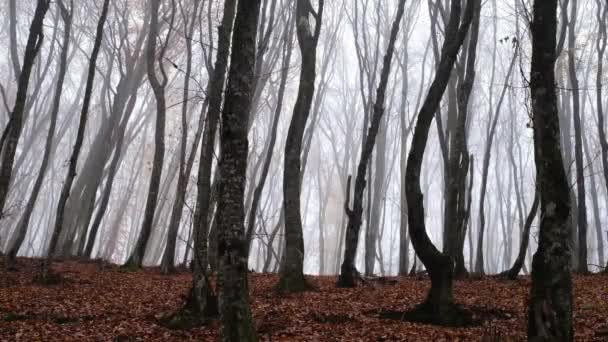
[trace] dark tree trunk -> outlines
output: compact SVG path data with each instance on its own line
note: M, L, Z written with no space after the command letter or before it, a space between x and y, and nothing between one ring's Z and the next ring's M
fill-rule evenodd
M77 163L84 139L85 132L89 114L89 111L96 71L96 64L101 45L103 39L104 27L107 18L109 5L109 0L104 0L102 11L97 25L94 45L89 62L87 80L82 109L80 116L76 139L70 157L68 170L58 202L57 211L54 225L51 231L51 237L45 260L42 268L41 281L46 282L51 281L51 260L58 241L59 237L64 221L65 206L69 197L72 184L76 175Z
M418 306L416 310L420 320L428 322L443 324L460 324L465 319L464 314L457 310L453 302L452 287L453 272L452 259L449 255L440 253L431 241L426 231L423 197L420 187L420 175L424 153L428 139L428 134L434 115L438 108L449 81L450 75L475 13L476 7L480 6L480 1L468 1L462 21L460 24L461 8L461 1L454 0L451 5L450 18L445 30L446 34L436 75L421 109L419 113L407 162L405 181L408 209L409 231L415 251L428 270L431 281L431 288L424 303Z
M457 88L457 115L454 132L450 135L450 148L449 152L446 200L445 206L444 229L445 242L444 252L453 258L454 264L454 276L458 278L467 276L468 273L464 264L463 250L464 246L464 238L468 222L467 193L467 177L469 169L470 159L467 143L467 120L469 101L475 80L476 72L475 73L477 50L477 45L479 33L481 7L479 5L475 11L468 40L468 51L462 54L462 65L458 71L459 77Z
M280 292L297 292L304 291L310 288L303 273L304 245L300 203L301 191L301 184L302 144L307 121L310 113L315 89L316 69L316 50L322 23L324 1L320 0L318 11L314 11L309 0L297 0L296 5L296 11L295 15L297 36L300 48L302 61L298 94L287 136L284 155L283 196L283 203L285 214L285 261L281 268L281 276L276 288ZM314 32L310 28L309 19L311 15L315 18Z
M165 124L166 108L165 87L168 81L163 66L165 52L167 47L167 42L162 46L158 58L156 53L157 47L157 41L159 33L159 11L161 0L151 0L150 5L150 16L149 33L146 51L147 75L156 100L156 113L155 144L154 155L147 197L142 224L135 247L127 261L125 266L139 268L142 266L146 250L150 240L156 207L157 205L165 151ZM173 1L173 8L171 12L171 21L168 34L170 37L173 27L173 23L175 12L175 4ZM156 71L156 65L157 57L162 78L159 80ZM166 42L170 39L168 36Z
M71 37L73 6L68 10L64 5L62 1L58 2L60 12L64 23L64 31L61 55L59 61L58 76L50 116L50 124L46 139L44 152L41 165L28 201L15 229L14 238L9 245L8 251L6 257L6 266L10 269L14 268L15 260L16 256L24 241L34 208L42 187L52 152L53 146L53 142L65 78L68 59L69 44Z
M217 128L221 112L222 98L230 54L230 44L236 12L236 0L227 0L224 4L224 10L221 24L218 28L218 42L216 59L209 83L209 105L206 118L199 118L205 121L205 131L201 148L199 166L197 177L197 199L193 223L194 249L192 289L190 293L191 297L184 310L193 312L199 315L199 321L204 322L211 315L217 314L217 299L214 294L209 281L207 272L209 261L208 248L213 244L214 236L209 237L209 220L212 196L211 176L213 162ZM216 173L215 182L221 181Z
M538 249L533 258L532 269L532 284L528 312L528 339L543 341L573 341L571 263L569 239L571 230L570 215L570 192L560 148L560 129L557 105L555 74L557 10L557 0L537 0L534 2L533 19L531 24L532 44L531 89L535 148L535 161L537 168L537 179L541 205L541 217Z
M540 200L538 190L535 194L534 200L531 207L526 219L522 232L521 237L521 241L519 250L518 255L513 265L510 269L500 274L512 280L516 279L525 263L526 253L529 243L531 227L534 220L537 214Z
M4 209L12 179L13 167L17 146L22 132L24 117L26 110L27 96L31 73L37 56L43 43L44 35L44 19L49 7L50 0L38 0L34 16L31 23L26 47L24 56L23 67L19 70L18 59L16 55L12 53L15 66L15 71L18 78L18 86L15 104L11 113L0 147L2 154L2 160L0 170L0 220L4 214ZM10 45L16 50L16 43ZM11 3L11 7L14 8L14 3Z
M244 222L245 217L244 206L244 196L247 171L248 145L248 120L254 87L255 50L260 0L250 1L239 1L234 27L232 46L236 47L232 53L221 124L221 155L219 166L221 180L219 188L218 213L218 248L219 264L218 281L220 312L222 326L220 331L221 341L237 342L256 341L257 337L250 312L247 273L247 243L245 239Z
M399 0L398 9L392 26L386 54L384 58L380 81L377 90L375 102L373 109L373 116L369 128L364 137L363 146L355 180L355 185L352 210L350 206L348 195L345 204L348 220L346 231L344 257L340 273L337 284L338 287L356 287L355 279L358 273L355 264L355 260L363 211L363 195L366 184L366 174L368 163L373 151L376 139L384 113L384 104L391 68L392 59L394 54L395 45L404 12L405 0Z

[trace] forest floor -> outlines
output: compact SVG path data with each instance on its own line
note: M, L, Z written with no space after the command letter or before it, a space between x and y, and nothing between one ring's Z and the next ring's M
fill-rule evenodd
M296 295L280 296L272 291L278 276L252 273L250 277L253 316L261 339L265 341L480 341L484 335L499 336L491 341L517 341L525 339L526 309L530 280L526 278L510 281L489 277L483 279L455 281L455 298L480 321L478 326L463 328L449 328L404 322L381 318L384 311L407 311L424 299L429 283L426 277L392 278L369 282L355 289L336 289L334 277L308 277L318 290ZM73 261L55 263L54 268L65 278L61 284L50 286L35 285L32 281L40 261L19 258L19 272L7 272L0 268L0 341L146 341L217 340L219 323L215 321L206 326L189 330L173 330L162 327L158 320L180 307L190 286L191 276L186 271L170 276L161 275L158 269L149 269L139 272L124 272L113 266L100 269L99 264ZM574 313L576 341L608 341L608 276L604 275L574 276L575 309Z

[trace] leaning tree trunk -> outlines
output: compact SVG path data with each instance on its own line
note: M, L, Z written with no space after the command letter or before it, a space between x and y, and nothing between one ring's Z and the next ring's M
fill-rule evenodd
M375 103L373 107L373 115L369 129L364 138L364 142L355 180L355 185L352 210L348 207L350 206L348 195L345 204L348 220L346 231L344 257L339 277L337 283L337 287L356 287L355 279L358 274L355 264L355 260L363 211L363 193L365 188L366 182L365 178L369 160L371 157L384 112L384 104L390 73L392 60L394 53L395 45L404 11L405 4L405 0L399 0L398 9L392 26L386 54L384 58L380 81L377 90Z
M22 132L24 115L26 108L27 96L31 73L37 56L43 42L44 36L43 29L44 19L49 7L50 0L38 0L33 19L30 26L29 34L24 56L23 66L19 73L18 64L18 59L16 62L15 71L18 76L18 86L15 104L5 131L6 137L3 137L3 142L0 148L2 155L2 160L0 170L0 218L2 218L5 204L7 199L11 182L14 161L18 143ZM15 59L18 56L13 55Z
M317 12L313 10L309 0L298 0L296 4L296 11L295 15L297 36L301 53L302 61L298 94L287 136L284 155L283 194L284 198L283 203L285 214L285 241L286 245L284 262L281 268L281 275L276 288L279 292L297 292L304 291L310 288L303 274L304 244L300 203L301 191L301 163L302 145L306 124L310 113L315 89L316 69L316 50L321 28L324 3L324 0L319 0L319 8ZM311 14L315 19L314 31L310 31L309 20Z
M68 56L69 44L71 37L71 32L73 12L73 6L68 10L64 5L62 1L58 1L63 22L64 22L64 31L62 47L59 62L58 76L50 115L50 124L46 139L44 152L39 171L29 198L23 213L16 226L14 235L15 236L11 243L6 256L6 266L10 269L14 268L16 256L25 238L29 224L36 202L41 190L50 159L53 146L53 138L56 130L56 126L66 73Z
M188 135L188 124L187 120L190 91L190 80L192 69L192 39L196 22L200 0L193 0L193 9L190 9L192 15L190 19L184 18L184 27L186 47L186 69L184 75L183 101L181 115L180 160L178 178L175 199L171 212L168 231L167 241L161 264L161 272L166 274L175 272L175 257L177 238L187 191L189 174L187 175L186 154Z
M417 320L441 324L461 324L466 317L453 303L452 284L453 273L452 260L450 256L439 252L430 239L426 231L423 197L420 185L420 176L424 153L428 139L428 134L434 115L438 108L449 81L450 75L461 47L467 34L476 9L481 4L477 0L467 2L465 13L460 24L461 8L461 1L453 0L451 5L450 18L445 30L446 34L436 75L421 109L419 113L407 162L405 184L407 198L409 231L415 251L428 270L431 281L431 288L425 301L412 313Z
M533 258L532 269L532 282L528 313L528 340L548 341L572 341L573 337L571 261L569 239L571 230L570 213L570 191L564 167L560 146L560 127L557 109L557 101L555 77L557 10L557 0L535 0L531 25L532 45L531 82L532 109L534 132L535 154L538 188L541 200L541 215L538 249Z
M64 220L65 206L69 197L72 184L76 175L77 163L82 146L87 123L94 82L96 71L96 64L101 45L103 39L104 27L107 18L109 6L109 0L104 0L103 6L100 18L97 25L95 40L89 63L87 81L82 109L80 116L77 134L69 162L68 171L59 197L56 216L54 225L51 231L51 237L45 259L42 268L41 281L46 282L51 281L51 258L56 247Z
M227 342L256 341L257 337L250 313L247 272L247 244L245 240L244 221L245 217L244 196L247 173L248 143L248 120L254 87L255 50L260 0L249 1L239 1L234 27L232 46L237 47L232 52L230 68L221 123L221 155L219 166L221 181L219 187L218 212L218 247L219 263L218 282L221 323L220 339Z
M537 213L540 200L538 190L535 195L534 200L531 207L527 217L522 231L520 247L519 250L518 255L512 267L508 270L500 274L512 280L516 279L525 263L526 253L529 244L530 232L532 224L535 218Z
M165 88L168 80L163 67L163 59L167 46L167 41L162 47L158 57L159 65L162 76L161 81L156 74L156 53L157 41L159 33L159 11L161 0L151 0L150 5L151 14L147 46L146 57L148 78L156 100L156 116L155 145L151 176L149 182L148 194L142 224L135 247L127 261L125 266L130 267L140 268L142 265L146 249L151 237L153 220L157 204L163 165L165 150L165 141L164 143L166 107ZM168 36L170 36L173 25L175 8L173 8L171 16Z

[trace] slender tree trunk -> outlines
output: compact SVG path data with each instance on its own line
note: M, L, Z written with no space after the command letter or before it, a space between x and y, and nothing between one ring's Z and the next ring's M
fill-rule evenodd
M500 114L503 101L507 90L509 86L508 84L514 68L518 53L517 50L513 56L505 79L505 83L494 113L492 119L489 123L487 139L483 157L482 174L480 194L479 205L479 232L477 244L476 256L475 273L482 275L486 272L484 270L483 245L485 229L485 199L487 187L488 175L494 137L495 136L496 128Z
M142 266L145 254L152 232L152 224L154 219L158 198L165 151L165 125L166 108L165 87L168 81L163 66L163 60L167 46L167 42L161 48L158 58L159 67L161 72L161 77L160 81L156 73L157 49L157 41L159 33L159 12L161 0L150 0L150 17L149 32L146 51L147 75L156 100L156 117L155 144L154 155L143 221L135 247L127 261L125 266L139 268ZM175 13L175 5L174 0L172 2L171 21L167 41L171 35Z
M161 272L165 274L171 273L175 271L175 257L177 238L178 233L183 211L188 183L189 174L186 174L187 167L186 162L186 155L188 132L188 124L187 120L188 114L188 108L190 93L190 80L192 68L192 39L196 22L200 0L193 0L193 8L188 9L191 11L191 17L189 21L182 7L182 12L183 16L186 48L186 68L184 76L184 82L183 99L181 117L180 163L179 168L178 179L174 203L172 208L168 231L167 242L161 264Z
M216 59L213 70L210 76L209 89L209 106L205 121L205 131L201 148L199 166L197 177L197 197L193 223L194 246L192 288L190 292L190 297L183 311L189 311L199 316L200 322L205 322L209 317L218 313L217 300L209 281L207 272L209 261L209 250L214 243L215 237L213 233L208 237L209 233L212 195L215 191L211 184L212 168L213 163L217 128L221 112L222 98L230 54L230 45L236 12L237 0L227 0L224 4L224 10L221 24L218 28L218 42ZM215 182L221 182L219 174L216 173Z
M540 200L540 197L538 191L536 191L534 199L532 205L528 214L525 221L521 235L521 241L517 258L511 268L501 274L512 280L516 279L525 263L526 253L529 243L531 227L537 214Z
M0 219L4 214L4 209L12 179L14 161L18 143L22 132L24 117L26 109L27 96L31 73L37 56L43 43L44 35L44 19L49 7L50 0L38 0L33 18L31 24L27 44L25 50L22 70L18 70L18 57L13 53L13 61L16 75L18 75L18 86L15 104L12 111L0 147L2 161L0 169ZM11 28L11 41L16 33ZM16 43L11 45L13 49L16 49ZM14 3L9 3L11 8L14 8ZM13 26L12 20L10 25Z
M597 118L597 125L601 154L603 176L605 185L608 192L608 142L604 128L605 124L604 118L603 95L604 59L606 48L608 44L608 32L607 28L608 16L608 4L600 0L596 0L596 4L597 8L596 15L599 27L596 43L596 47L598 58L596 78L596 96ZM601 228L598 237L599 246L603 246ZM608 273L608 263L606 270Z
M577 214L578 238L578 259L577 271L580 273L588 273L587 260L587 215L586 202L583 148L581 126L580 97L579 84L576 67L576 32L577 10L577 0L570 0L571 9L568 22L568 66L569 82L572 93L572 112L574 121L575 143L576 182L578 207Z
M452 284L453 271L452 260L450 256L439 252L430 239L426 231L423 197L420 187L420 174L429 131L433 119L449 81L450 75L461 47L466 37L476 9L480 5L479 1L468 1L461 24L461 1L452 1L449 21L445 29L446 36L444 41L440 60L436 74L423 105L419 112L407 163L405 181L408 209L409 231L415 251L428 270L431 281L431 288L425 301L419 306L415 312L418 319L427 322L446 324L458 324L467 318L453 303Z
M310 287L303 275L304 243L300 203L301 185L302 143L306 125L310 113L315 90L316 68L316 50L322 23L324 1L320 0L317 13L313 10L309 0L297 0L295 16L297 36L301 52L302 62L298 94L286 139L283 184L283 203L285 214L285 262L281 268L281 276L276 288L280 292L298 292L306 290ZM315 20L314 32L310 30L309 18L312 14Z
M7 268L12 269L15 265L15 259L20 248L25 238L31 217L43 183L50 159L53 145L53 140L55 132L66 72L68 59L69 44L71 37L71 33L73 9L73 5L68 9L64 6L63 1L58 1L59 8L64 24L64 31L61 55L59 61L58 76L50 116L50 125L45 144L44 152L39 171L30 196L23 213L16 226L14 236L14 240L10 243L6 257Z
M380 81L377 89L375 103L373 107L373 116L368 130L365 134L363 140L363 146L355 180L355 186L352 210L350 206L348 195L345 204L345 208L348 218L346 232L344 256L339 278L337 283L338 287L356 287L355 279L358 274L355 264L355 260L363 211L363 195L366 184L365 178L369 160L373 151L377 134L379 130L381 121L384 114L384 103L391 69L391 65L398 33L400 28L405 6L405 0L400 0L398 4L398 9L391 30L386 54L384 58Z
M284 96L286 90L293 47L293 33L294 23L291 17L286 23L286 30L284 39L283 58L281 68L281 75L276 104L268 139L265 150L266 152L257 186L255 188L248 217L246 236L248 243L248 249L250 249L252 244L255 227L255 219L266 181L270 168L277 137L279 120L283 107Z
M450 146L448 164L447 190L445 207L444 230L445 241L444 252L453 258L454 264L454 276L458 278L466 276L468 272L465 267L463 253L464 244L462 243L468 221L466 204L467 188L467 177L470 161L467 143L467 120L469 101L476 75L475 69L476 65L477 46L479 31L481 6L476 9L471 26L467 52L462 54L462 65L458 71L459 75L457 98L457 115L454 132L450 135Z
M538 249L533 258L532 271L532 285L528 313L528 339L548 341L573 341L572 302L572 284L570 272L571 264L569 238L571 227L569 219L570 213L570 192L560 149L560 133L555 80L556 40L557 12L557 0L535 0L533 12L534 17L531 24L532 46L531 87L535 150L535 160L537 168L537 179L541 202L541 217Z
M59 236L64 220L65 206L69 197L72 184L76 174L77 164L84 138L89 112L96 71L96 64L101 45L103 39L104 27L107 18L109 6L109 0L104 0L102 11L97 26L95 40L88 67L87 83L85 88L85 92L82 109L80 116L76 139L72 150L68 169L58 202L55 222L50 234L51 237L40 277L40 281L47 282L51 281L51 260L58 241Z

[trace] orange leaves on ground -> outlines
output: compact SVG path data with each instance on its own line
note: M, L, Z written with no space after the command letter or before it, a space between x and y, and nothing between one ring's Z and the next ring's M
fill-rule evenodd
M423 300L429 285L428 279L402 278L395 282L372 281L356 289L336 289L334 277L310 277L318 289L304 294L278 296L272 290L278 279L275 275L250 274L252 311L261 340L284 341L480 341L484 335L500 336L502 342L525 340L526 316L526 302L530 284L528 279L509 281L491 278L455 282L455 297L457 302L473 312L480 326L466 328L449 328L417 324L382 318L381 313L407 311ZM14 273L0 270L0 341L66 340L81 341L113 340L118 341L150 340L167 341L198 340L217 341L219 322L213 322L207 326L186 331L166 329L158 324L159 317L176 310L182 305L192 278L188 272L163 277L156 269L133 273L119 271L115 266L100 270L96 264L72 262L57 263L54 268L66 279L61 285L45 287L33 284L32 280L37 264L35 260L19 259L21 271ZM575 276L575 332L577 341L608 341L608 275Z

